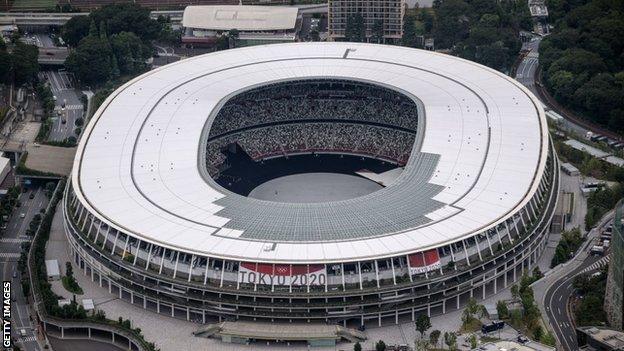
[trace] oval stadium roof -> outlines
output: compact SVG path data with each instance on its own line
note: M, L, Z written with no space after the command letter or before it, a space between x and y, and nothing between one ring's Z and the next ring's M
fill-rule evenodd
M548 149L547 127L542 106L532 94L509 77L475 63L447 55L395 46L348 43L298 43L248 47L189 58L148 72L119 88L101 106L88 125L78 148L72 179L74 190L84 204L111 226L152 243L201 255L231 259L295 263L332 262L394 256L441 246L476 234L509 218L527 203L537 188L545 167ZM350 79L385 85L414 98L422 110L417 139L405 170L395 182L386 188L356 199L318 204L289 204L268 202L232 195L205 178L202 155L204 137L218 108L231 96L248 88L273 82L312 78Z

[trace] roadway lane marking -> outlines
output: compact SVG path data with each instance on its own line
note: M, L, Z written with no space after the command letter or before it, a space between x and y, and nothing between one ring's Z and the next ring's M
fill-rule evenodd
M0 239L0 243L20 243L29 241L28 239L12 238L2 238L4 239Z
M0 252L0 258L18 258L20 257L20 253L10 253Z
M73 104L71 105L66 105L65 110L81 110L83 109L83 105L81 104ZM54 108L55 111L63 110L61 106L57 105Z
M587 273L592 271L597 270L603 266L607 265L610 261L610 255L609 255L600 259L591 265L582 270L579 274Z

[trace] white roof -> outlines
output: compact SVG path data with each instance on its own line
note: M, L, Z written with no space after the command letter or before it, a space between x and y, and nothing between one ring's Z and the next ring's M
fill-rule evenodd
M0 173L6 167L10 165L10 159L2 156L0 156ZM2 181L1 178L0 181Z
M48 276L55 277L60 276L60 270L58 260L54 259L55 260L46 260L45 262L47 274Z
M228 50L187 59L156 69L130 81L109 96L90 121L78 148L72 176L73 187L81 202L110 225L145 241L195 254L231 259L295 263L332 262L394 256L440 246L477 234L509 218L527 203L537 188L545 167L548 149L548 136L544 112L537 99L525 88L507 76L478 64L447 55L395 46L344 43L313 43L277 44ZM214 203L225 196L222 190L207 183L200 174L198 156L202 131L217 104L227 97L248 87L278 81L318 77L364 80L370 82L378 82L417 97L424 106L424 131L420 152L440 155L434 175L428 182L444 187L433 199L444 204L441 208L425 215L432 221L425 225L379 237L369 237L356 240L277 243L273 250L265 250L268 242L241 238L241 234L227 227L231 219L215 215L224 208Z
M189 6L185 8L182 23L185 28L192 28L214 30L226 30L236 29L240 31L254 31L287 30L294 29L299 10L295 7L260 6L237 5L218 5L214 6Z
M586 152L590 154L592 156L599 158L604 158L610 155L609 153L592 146L583 143L573 139L569 139L564 142L564 143L569 146L580 151Z
M91 299L82 299L82 304L85 310L88 311L93 310L95 309L95 305L93 300Z

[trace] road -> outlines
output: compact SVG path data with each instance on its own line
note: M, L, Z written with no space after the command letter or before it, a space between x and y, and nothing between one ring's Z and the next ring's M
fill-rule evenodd
M0 271L4 280L12 280L12 314L13 320L12 329L14 336L23 347L27 351L39 350L39 346L36 340L36 330L31 323L30 319L28 303L23 294L20 282L21 280L21 275L17 268L17 262L20 255L22 243L32 239L25 234L31 220L41 209L45 209L49 201L41 188L36 188L20 195L21 206L15 209L0 240ZM26 337L23 338L17 335L20 329L26 329ZM31 192L34 195L34 199L30 199Z
M83 104L79 97L79 92L73 88L73 80L70 74L65 71L57 71L51 70L38 73L41 79L49 83L52 93L56 98L56 102L55 111L56 115L52 119L53 122L48 140L54 141L61 141L71 136L75 136L74 131L76 127L75 122L78 118L83 118Z
M523 50L528 50L528 53L521 62L518 67L515 78L529 89L537 98L541 100L545 108L557 103L549 103L545 100L548 99L543 95L545 90L537 86L535 79L539 64L539 46L541 42L541 37L536 37L529 42L523 44ZM566 111L562 111L565 107L560 106L553 109L565 119L558 123L558 128L575 134L582 137L586 136L589 131L596 135L604 135L614 140L621 140L620 136L603 127L595 125L590 122L581 119Z
M574 294L573 281L577 275L590 272L599 268L608 262L608 257L604 258L587 254L592 245L588 242L584 247L584 251L576 257L569 263L572 268L565 274L563 274L547 288L544 298L545 310L548 319L562 350L577 350L578 346L576 338L576 332L568 306L569 299ZM612 216L603 220L592 232L597 233L612 220ZM588 240L593 240L594 235L589 235Z
M537 92L535 89L535 76L539 63L538 59L539 57L538 48L542 38L536 37L530 41L523 44L523 50L527 50L528 52L518 66L515 79L527 87L531 92L537 96Z
M541 37L534 37L531 41L523 44L523 50L527 50L528 52L518 66L516 73L515 79L529 89L537 98L541 100L541 98L536 86L535 78L539 65L539 46L541 42ZM565 118L559 125L561 129L572 132L584 137L589 129L581 126ZM546 107L549 105L542 101L542 104ZM565 114L560 113L564 118Z

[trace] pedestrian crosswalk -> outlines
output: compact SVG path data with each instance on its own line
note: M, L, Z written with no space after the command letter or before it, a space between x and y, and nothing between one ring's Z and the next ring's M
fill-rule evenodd
M1 240L0 238L0 243L20 243L29 241L28 239L16 238L2 238Z
M591 265L587 267L580 272L581 274L586 273L597 270L602 267L608 264L610 260L611 255L609 255L600 259Z
M83 105L81 104L76 104L72 105L66 105L65 109L70 110L81 110L83 109ZM62 107L57 105L54 109L55 111L62 110Z
M19 259L20 255L19 253L4 253L0 252L0 261L10 261Z
M22 342L32 342L37 340L36 336L29 336L27 337L23 337L19 340Z

